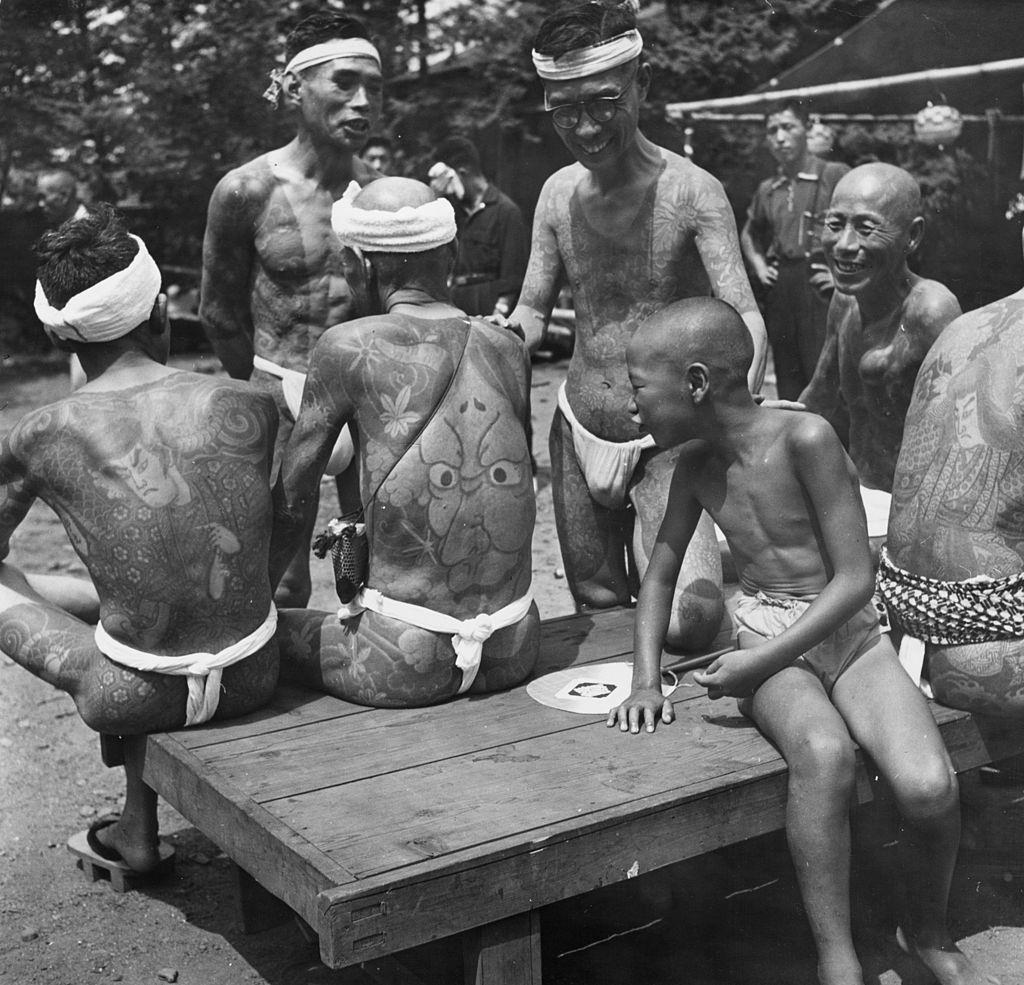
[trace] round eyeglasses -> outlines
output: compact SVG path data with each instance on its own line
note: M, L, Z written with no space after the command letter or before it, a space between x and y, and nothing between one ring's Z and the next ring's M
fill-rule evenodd
M577 127L584 111L593 122L603 124L610 122L619 110L619 102L636 82L637 73L635 71L632 78L618 94L611 96L603 96L555 106L545 105L545 109L550 113L554 125L560 129L569 130ZM545 104L547 99L545 94Z

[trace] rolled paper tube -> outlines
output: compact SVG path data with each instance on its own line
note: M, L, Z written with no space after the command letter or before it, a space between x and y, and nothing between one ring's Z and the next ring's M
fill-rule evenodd
M669 664L662 667L662 672L670 672L677 675L693 670L700 669L707 666L719 657L737 649L735 646L729 646L709 653L687 657Z

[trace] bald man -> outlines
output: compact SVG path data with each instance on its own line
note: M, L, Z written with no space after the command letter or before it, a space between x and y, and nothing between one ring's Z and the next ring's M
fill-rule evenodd
M288 563L295 537L316 508L316 490L336 436L348 424L359 452L363 521L370 546L365 585L338 615L297 609L281 615L285 677L359 703L391 707L434 704L460 694L508 687L525 679L537 658L539 617L531 595L531 543L536 511L524 425L528 396L526 347L514 334L469 317L450 302L447 284L457 253L454 209L425 185L407 178L385 177L359 191L354 184L334 209L333 225L342 249L344 272L361 317L327 330L312 351L300 412L283 459L271 559L271 577L277 578Z
M41 173L37 179L37 203L44 214L49 225L55 227L72 218L76 219L81 218L88 214L88 208L79 200L77 180L72 173L64 169L56 169Z
M854 169L838 181L825 216L821 240L836 289L829 307L826 340L812 380L800 397L809 409L826 416L842 432L848 420L848 448L865 492L871 537L885 535L889 497L914 381L926 354L943 329L961 312L954 294L938 282L917 276L906 263L923 239L925 225L917 181L903 169L885 163L870 163Z

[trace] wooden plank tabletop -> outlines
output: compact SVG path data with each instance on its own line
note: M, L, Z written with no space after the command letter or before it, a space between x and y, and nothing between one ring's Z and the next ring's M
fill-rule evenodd
M785 766L772 746L738 712L732 699L711 703L687 673L674 695L676 723L636 737L606 728L603 717L577 715L539 705L520 687L504 693L460 699L430 708L399 710L370 709L284 686L269 707L248 718L151 737L144 778L164 797L264 886L291 906L320 934L324 962L337 968L477 927L781 826L785 799ZM631 657L633 612L611 610L545 622L537 675L565 667ZM983 734L969 715L934 706L959 770L989 762L994 749L1022 741L997 729ZM871 797L866 772L859 780L860 800Z

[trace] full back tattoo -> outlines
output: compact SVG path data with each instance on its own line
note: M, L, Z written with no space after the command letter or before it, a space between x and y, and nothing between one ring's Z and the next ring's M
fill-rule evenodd
M393 315L359 320L333 330L323 339L338 376L311 375L305 397L328 416L338 387L352 401L370 540L369 585L390 597L464 619L496 611L526 594L531 582L531 551L535 512L530 463L523 424L526 405L526 355L519 341L500 329L466 319L431 320ZM289 654L304 650L311 660L318 651L318 685L345 697L375 705L425 704L453 696L459 682L449 635L431 633L368 611L358 617L353 631L339 628L333 615L314 625L289 613L284 625L294 635L285 642ZM504 687L525 677L537 656L536 609L523 623L498 631L486 643L478 682L482 688ZM312 644L311 633L319 634L319 645Z
M907 570L946 580L964 580L981 575L996 578L1024 571L1024 360L1024 298L1018 294L964 315L945 330L931 350L918 375L896 471L888 543L894 561ZM943 702L979 710L1024 715L1024 640L956 646L929 646L930 676Z
M177 372L150 384L121 390L86 390L27 415L4 440L3 461L23 463L16 473L0 476L0 515L5 535L37 496L56 512L97 588L105 627L126 643L148 652L173 654L216 651L245 636L263 621L271 603L267 556L272 515L268 469L277 416L270 401L241 384ZM22 622L5 617L4 650L34 649L48 680L62 687L78 679L73 696L111 705L106 709L92 707L86 721L129 715L122 732L181 724L185 679L134 671L97 659L91 631L59 610L27 606ZM218 714L236 714L259 694L264 701L276 678L276 646L271 642L258 654L225 671L225 699ZM180 693L182 699L154 716L154 697ZM96 664L94 679L80 673L91 663Z

